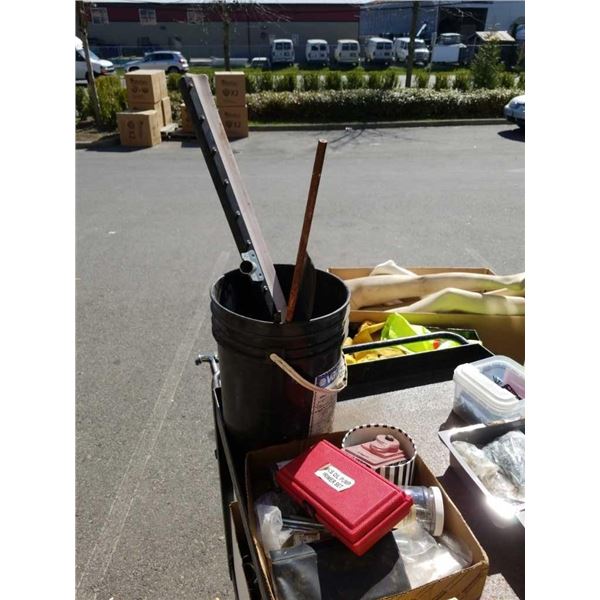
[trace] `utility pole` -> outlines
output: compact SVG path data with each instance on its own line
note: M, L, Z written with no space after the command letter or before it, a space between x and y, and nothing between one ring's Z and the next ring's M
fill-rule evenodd
M411 87L414 58L415 40L417 27L419 8L419 2L414 0L412 8L412 13L410 34L406 70L406 81L405 85L408 89Z
M88 89L96 126L99 130L102 125L100 114L100 106L96 86L93 68L91 63L89 46L87 33L88 15L83 1L77 1L76 6L78 18L79 32L81 36L87 68L87 73Z
M223 18L223 37L224 59L224 67L226 71L230 71L230 17L228 13L224 11ZM223 10L227 11L227 7Z

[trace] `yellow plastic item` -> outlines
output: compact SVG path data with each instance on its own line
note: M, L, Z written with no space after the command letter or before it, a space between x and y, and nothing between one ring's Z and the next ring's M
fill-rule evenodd
M387 318L385 322L375 323L368 321L363 322L354 338L346 338L342 346L345 347L377 341L420 335L430 333L428 329L423 326L409 323L401 314L393 313ZM446 348L459 345L451 340L436 344L434 340L419 342L412 342L408 344L361 351L345 355L346 363L353 364L391 357L401 356L418 352L429 351L439 348Z

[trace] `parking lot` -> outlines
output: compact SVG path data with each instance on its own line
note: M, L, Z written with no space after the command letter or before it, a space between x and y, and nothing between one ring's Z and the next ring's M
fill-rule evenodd
M216 350L210 327L208 288L223 272L238 267L239 257L199 147L194 143L170 142L142 150L113 147L76 151L77 199L77 575L78 599L234 599L228 576L222 525L210 397L210 374L207 366L194 367L195 355ZM524 136L514 126L504 125L305 132L250 132L250 137L232 144L274 262L294 263L317 139L325 136L329 142L309 246L316 267L370 265L392 258L401 266L486 266L501 274L524 271Z

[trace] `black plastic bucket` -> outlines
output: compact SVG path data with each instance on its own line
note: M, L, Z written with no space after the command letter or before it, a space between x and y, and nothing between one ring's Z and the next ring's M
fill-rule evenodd
M214 284L211 291L212 333L218 345L218 354L221 376L221 390L224 421L231 441L239 451L246 451L309 436L314 393L299 384L269 358L272 353L277 354L306 380L321 387L335 377L343 367L342 345L348 331L349 302L350 294L344 282L332 274L317 269L313 317L310 321L276 324L266 318L261 297L255 292L248 276L237 270L227 273ZM293 273L293 265L276 265L276 271L283 291L287 298Z

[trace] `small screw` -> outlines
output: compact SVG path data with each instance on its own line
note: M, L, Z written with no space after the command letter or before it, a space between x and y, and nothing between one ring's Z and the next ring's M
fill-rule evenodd
M238 210L236 210L235 213L236 217L240 217L241 216L241 212Z

